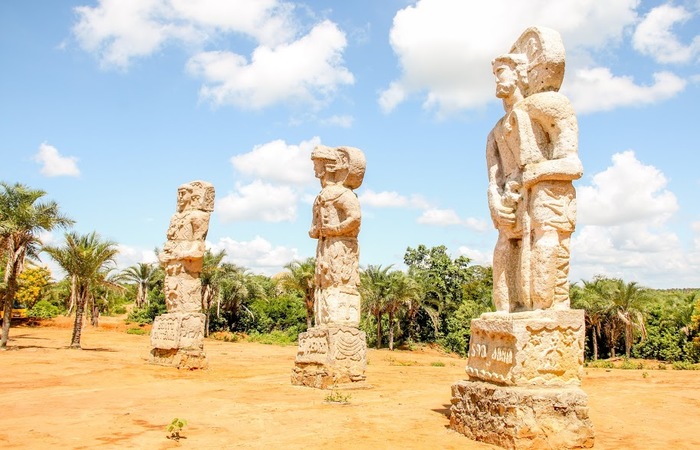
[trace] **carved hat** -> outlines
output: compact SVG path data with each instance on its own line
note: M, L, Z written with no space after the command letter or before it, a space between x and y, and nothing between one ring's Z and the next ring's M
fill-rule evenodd
M525 96L548 91L558 91L563 81L565 66L565 49L560 34L555 30L544 27L530 27L523 32L510 49L510 53L524 55L528 62L527 76L528 80Z
M324 159L334 161L338 164L342 163L341 159L347 160L347 169L348 173L343 182L343 185L350 189L356 189L361 185L364 177L366 165L366 160L363 152L358 148L344 146L335 148L319 145L314 148L311 155L311 159ZM337 170L345 167L336 167Z

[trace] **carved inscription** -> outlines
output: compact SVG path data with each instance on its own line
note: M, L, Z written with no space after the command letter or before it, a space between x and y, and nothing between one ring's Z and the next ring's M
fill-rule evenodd
M154 320L151 336L151 345L153 348L168 349L173 349L178 348L179 344L180 330L180 322L178 318L166 314L158 317Z

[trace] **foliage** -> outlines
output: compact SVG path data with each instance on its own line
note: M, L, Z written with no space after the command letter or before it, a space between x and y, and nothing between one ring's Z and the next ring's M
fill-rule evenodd
M171 440L180 441L178 440L185 437L181 435L183 428L187 425L187 421L183 419L178 418L174 418L165 430L170 434L166 437Z
M143 328L128 328L126 331L127 334L138 335L143 335L147 334L147 330L146 330Z
M57 203L53 201L40 203L39 200L47 193L41 190L33 189L19 183L12 185L2 182L0 186L0 261L4 262L3 278L0 284L0 306L3 310L2 333L0 340L0 348L5 348L8 341L11 318L10 314L18 287L18 279L23 271L26 257L31 260L38 259L39 247L41 243L39 236L41 232L70 226L73 222L61 212Z
M29 265L18 277L18 288L14 299L28 308L32 308L40 299L45 289L48 287L51 280L51 274L48 268L34 265Z
M136 307L140 308L148 304L149 297L148 295L153 283L158 278L158 270L162 271L159 266L149 263L138 263L140 264L133 265L123 270L120 275L120 281L132 284L136 287L136 291L134 301Z
M247 339L251 342L272 345L281 345L286 346L298 344L298 333L295 328L290 328L286 330L274 330L269 333L252 332Z
M296 293L303 301L306 309L306 329L312 328L312 323L314 316L315 292L315 276L316 262L315 258L310 257L303 261L293 261L284 266L286 271L280 275L279 280L280 286L284 293Z
M329 394L325 398L325 402L331 403L348 404L351 398L351 394L344 394L335 390L334 387Z
M60 308L54 305L46 300L40 300L32 307L28 310L27 315L28 317L36 319L48 319L56 317L61 313Z
M73 232L65 233L65 243L61 246L46 246L43 250L53 258L72 280L71 296L76 300L76 314L70 348L80 348L80 342L83 317L86 305L90 299L94 304L98 287L109 285L116 286L108 277L110 265L114 263L118 251L115 243L108 240L104 240L95 232L84 235Z

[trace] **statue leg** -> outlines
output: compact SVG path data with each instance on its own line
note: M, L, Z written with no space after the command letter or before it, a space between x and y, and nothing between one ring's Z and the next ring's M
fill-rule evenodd
M518 301L517 297L516 278L518 263L519 248L517 240L508 238L504 233L499 233L498 240L494 251L493 262L493 301L498 312L511 312L512 308L511 305L515 306Z
M532 275L532 295L533 309L549 309L557 300L562 301L556 297L561 296L562 258L562 243L560 240L560 233L554 229L543 230L534 230L535 236L532 249L532 259L533 263L531 267ZM566 281L566 289L568 290L568 281ZM565 271L568 272L568 263ZM568 299L568 291L567 290L566 295Z

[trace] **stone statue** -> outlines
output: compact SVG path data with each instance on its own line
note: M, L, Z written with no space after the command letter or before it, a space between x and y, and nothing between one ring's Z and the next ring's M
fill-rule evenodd
M493 222L499 233L493 260L494 283L493 297L498 312L511 312L544 309L569 309L569 242L575 226L576 206L575 191L571 181L582 177L582 166L578 156L578 129L576 117L568 99L558 92L564 75L564 47L556 31L543 28L531 28L522 35L508 54L497 57L493 62L493 70L496 80L496 96L502 99L505 113L488 136L486 154L488 173L488 200Z
M576 204L573 180L582 177L582 166L577 154L578 127L574 112L567 98L557 92L563 80L565 56L563 44L557 31L540 27L526 29L507 54L495 58L492 64L496 82L496 96L502 99L505 113L488 135L486 153L488 173L488 201L493 221L499 233L493 260L493 297L497 312L484 314L472 320L467 368L468 379L452 385L451 428L473 439L509 448L585 448L594 445L594 433L588 414L587 396L580 388L582 378L585 334L584 311L570 309L568 274L570 237L575 227Z
M178 187L177 211L172 217L167 232L167 240L162 251L158 256L165 271L164 290L167 312L159 316L154 320L151 336L151 363L172 366L191 369L204 368L208 365L203 349L203 343L205 327L205 316L201 312L201 284L199 276L202 268L210 216L214 206L214 188L212 184L202 181L192 181Z
M205 249L205 240L208 230L209 220L214 204L214 187L209 183L201 181L195 181L179 186L178 191L177 212L172 216L167 233L167 240L162 251L159 255L159 259L166 271L165 284L165 295L168 312L199 312L201 308L201 286L199 275L201 271Z
M320 180L322 188L314 203L312 224L309 233L310 237L318 240L316 258L315 325L345 325L355 327L359 325L360 314L359 275L359 250L357 237L360 231L361 215L359 200L353 190L361 185L365 169L365 158L360 150L348 147L331 148L324 146L317 146L312 153L316 178Z
M313 151L311 156L316 176L320 181L322 188L313 205L313 216L309 236L318 240L316 256L315 289L315 326L299 335L299 345L292 376L292 384L324 389L343 383L365 381L366 355L367 349L365 333L358 329L360 317L359 270L359 254L358 235L360 230L361 214L359 201L353 190L361 185L365 173L366 161L364 155L359 149L348 147L331 148L319 145Z

